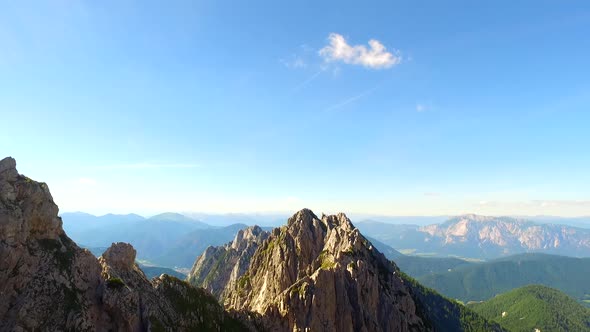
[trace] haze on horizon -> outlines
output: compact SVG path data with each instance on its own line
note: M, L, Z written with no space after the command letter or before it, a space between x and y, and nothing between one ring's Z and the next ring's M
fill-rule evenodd
M422 4L384 1L353 6L334 1L285 3L272 2L174 1L163 3L104 1L47 1L3 3L0 12L0 114L2 121L1 157L14 156L20 173L47 182L61 211L154 214L167 211L190 212L286 212L307 207L319 213L345 212L358 214L428 216L464 214L590 216L590 111L590 38L590 5L587 1L518 3L502 1L487 4L464 1Z

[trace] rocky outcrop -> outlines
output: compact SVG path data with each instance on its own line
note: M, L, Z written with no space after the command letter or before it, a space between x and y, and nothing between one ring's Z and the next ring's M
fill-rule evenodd
M429 329L416 311L416 306L395 265L390 262L365 239L344 214L324 216L320 219L307 209L300 211L290 218L287 225L273 230L272 234L258 249L252 258L249 269L231 286L225 301L226 307L233 310L254 312L259 315L261 323L266 329L276 331L424 331Z
M249 266L251 258L260 244L269 236L269 232L263 231L259 226L252 226L238 232L233 241L221 247L208 247L200 257L196 261L187 277L187 281L194 286L205 288L221 301L225 298L226 293L228 289L227 286L235 283L245 272Z
M114 319L115 329L123 331L141 331L166 329L176 331L206 330L215 331L239 331L245 329L241 324L228 316L214 298L202 289L193 288L185 282L167 275L162 275L150 281L135 262L136 252L131 245L124 243L115 243L98 259L102 267L102 276L106 283L101 297L106 310Z
M50 239L57 240L63 233L61 219L57 216L58 208L54 202L45 183L39 183L19 174L16 169L16 161L9 157L0 161L0 237L6 243L12 245L25 243L30 239Z
M166 275L148 281L135 262L136 252L130 244L115 243L97 260L88 250L82 249L65 235L57 208L46 185L37 182L17 173L15 159L7 158L0 161L0 331L186 331L199 330L222 331L241 331L245 329L243 325L229 316L211 295L204 290L191 287L188 283Z
M0 160L0 331L54 330L75 330L79 331L108 329L111 320L104 310L100 301L99 290L102 284L100 264L89 251L80 248L64 234L58 214L58 209L51 196L46 184L36 182L17 173L15 160L11 158Z

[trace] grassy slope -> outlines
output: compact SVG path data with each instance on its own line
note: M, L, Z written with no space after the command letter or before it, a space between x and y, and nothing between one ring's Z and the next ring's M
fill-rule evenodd
M510 291L485 302L468 305L472 309L488 319L496 321L506 328L513 332L532 331L537 328L544 332L549 331L590 331L590 309L584 307L560 291L539 285L530 285ZM506 312L506 316L502 317L502 312Z
M421 285L415 280L402 272L402 277L411 290L412 296L416 303L419 314L426 319L437 332L453 332L462 331L477 332L504 331L498 324L489 321L478 314L457 302L446 298L436 292Z
M231 332L248 331L245 325L241 322L230 316L217 301L217 300L206 291L202 289L193 287L184 281L170 276L166 276L161 286L164 296L170 300L176 312L194 321L194 317L201 317L194 326L183 326L190 331L224 331ZM158 332L165 331L164 325L154 317L151 317L152 331Z

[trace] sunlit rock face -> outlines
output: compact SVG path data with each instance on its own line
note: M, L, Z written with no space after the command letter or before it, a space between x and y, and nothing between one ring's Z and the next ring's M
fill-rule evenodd
M573 254L583 256L590 254L590 231L586 229L581 229L565 225L537 224L523 219L504 217L482 216L470 214L453 218L444 223L425 226L418 229L427 235L430 242L436 242L441 244L440 250L450 250L461 247L468 248L479 248L485 252L502 252L506 254L533 251Z
M429 330L416 312L416 306L396 267L372 247L344 214L318 217L310 210L303 209L290 218L287 225L273 230L271 235L259 247L251 259L250 266L226 292L225 304L229 309L257 313L262 326L269 330L282 331L422 331Z
M103 281L100 275L101 267L95 257L88 251L80 248L66 236L61 226L62 222L58 215L58 207L54 202L46 184L37 182L17 173L15 159L5 158L0 163L0 292L2 299L0 303L0 331L57 330L108 330L111 326L111 320L104 310L100 300L100 291Z

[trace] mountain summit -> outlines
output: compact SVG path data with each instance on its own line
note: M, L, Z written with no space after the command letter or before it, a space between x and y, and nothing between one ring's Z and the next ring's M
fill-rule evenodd
M270 236L256 252L247 271L229 293L225 303L229 309L252 311L263 316L264 325L268 330L295 331L307 329L314 331L421 331L426 329L426 325L416 312L416 305L394 266L365 239L344 214L324 216L320 219L310 210L305 209L298 212L288 220L287 226L275 229Z
M195 285L210 285L211 266L216 267L215 276L227 281L223 290L214 289L214 293L230 311L238 312L250 317L253 329L275 331L458 331L463 330L496 331L501 330L497 325L491 324L460 305L422 287L402 274L394 263L387 260L359 231L344 214L316 216L311 210L304 209L291 216L285 226L274 229L266 239L246 242L250 247L240 258L241 263L248 265L247 269L230 268L233 277L224 277L222 272L235 264L230 249L232 244L216 248L211 247L197 260L188 280ZM241 271L236 279L235 271Z

